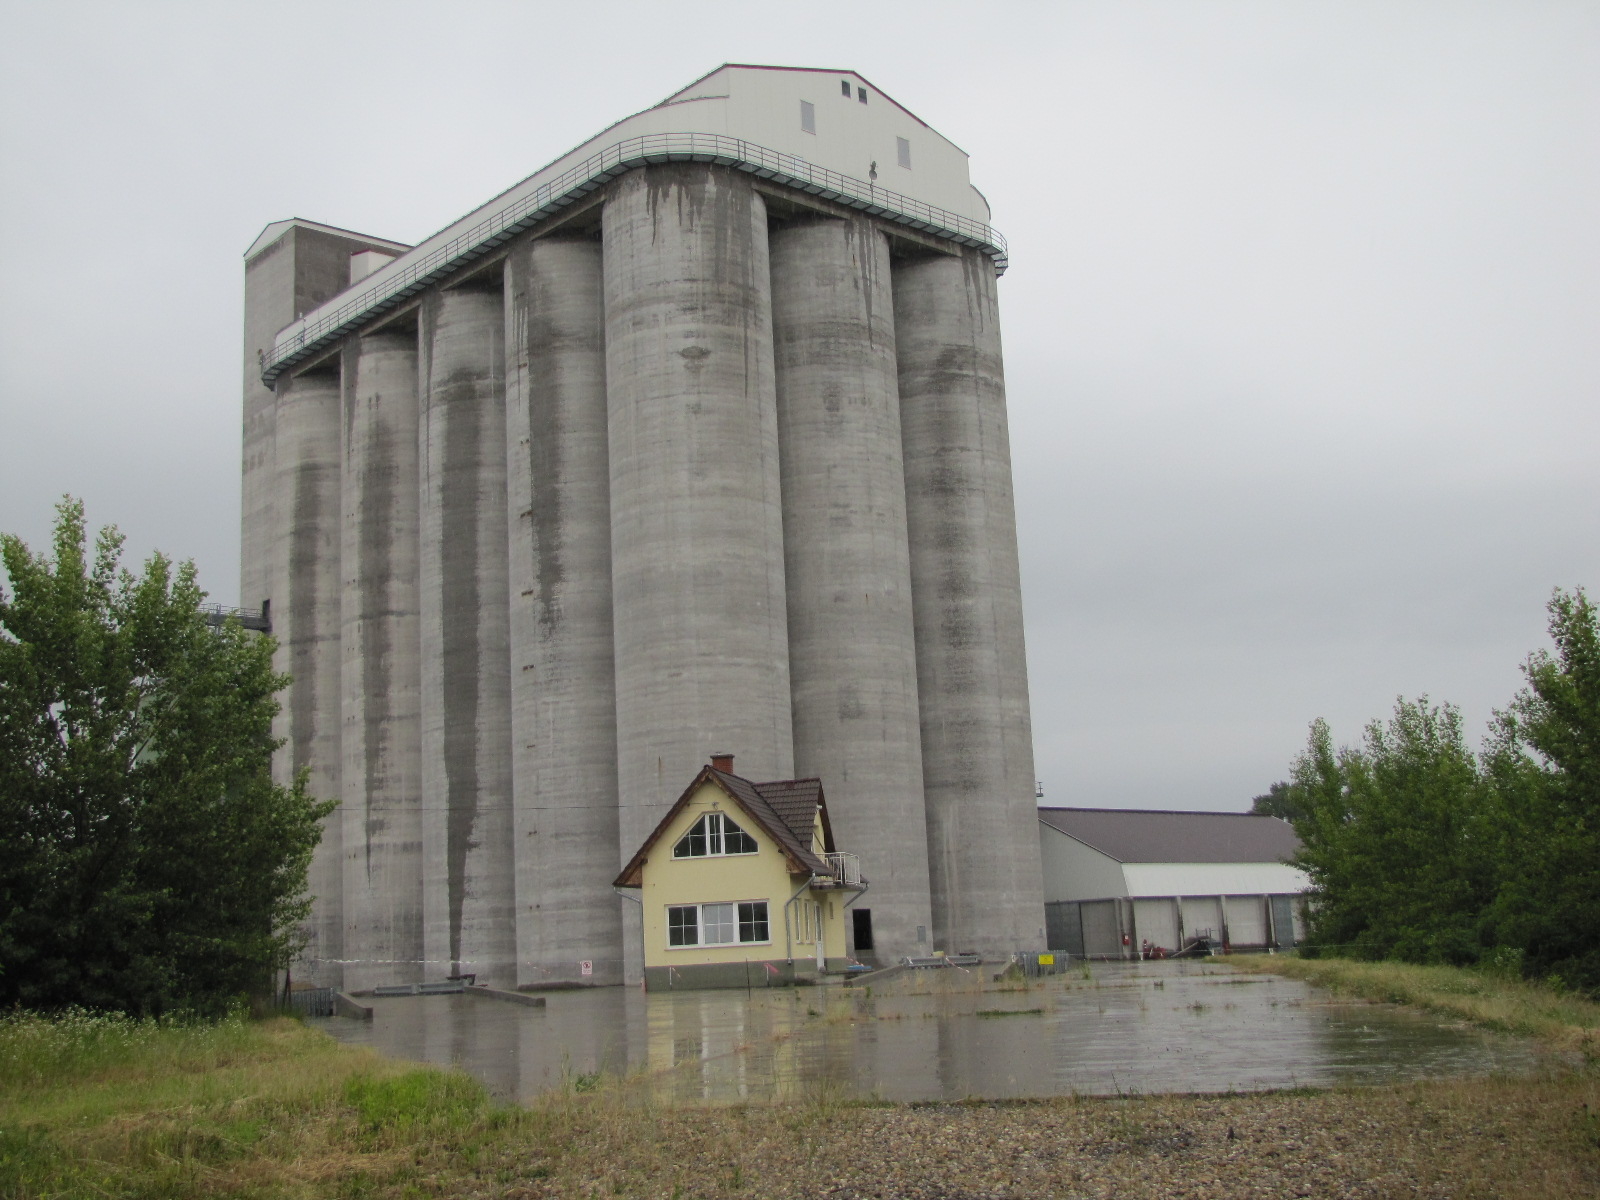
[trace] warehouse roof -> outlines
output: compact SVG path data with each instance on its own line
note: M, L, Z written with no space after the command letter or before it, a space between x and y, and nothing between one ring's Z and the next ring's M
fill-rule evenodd
M1300 849L1292 825L1278 818L1253 814L1221 812L1041 807L1038 811L1040 822L1123 863L1285 862Z

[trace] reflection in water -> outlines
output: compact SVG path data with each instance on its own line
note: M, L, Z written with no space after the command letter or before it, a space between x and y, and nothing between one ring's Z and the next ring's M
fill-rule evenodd
M1273 976L1240 976L1207 961L1096 965L1093 979L1059 978L1025 990L983 989L973 973L949 970L901 976L873 989L832 987L649 994L622 987L549 993L543 1010L466 995L375 998L371 1024L335 1018L314 1022L344 1042L370 1044L389 1055L463 1067L503 1098L526 1098L595 1073L637 1074L639 1084L661 1100L727 1102L793 1097L827 1087L843 1095L901 1100L1032 1097L1127 1092L1204 1092L1393 1081L1447 1075L1531 1070L1538 1062L1530 1046L1389 1006L1334 1001L1304 983Z

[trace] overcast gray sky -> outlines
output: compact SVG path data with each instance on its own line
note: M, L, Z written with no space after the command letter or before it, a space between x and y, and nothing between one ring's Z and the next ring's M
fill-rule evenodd
M1458 702L1475 734L1520 685L1518 663L1545 640L1543 606L1553 586L1596 586L1600 396L1600 3L1351 2L737 3L95 3L0 1L0 527L44 548L58 495L83 496L91 523L121 525L134 561L155 548L196 561L214 599L237 602L241 254L266 222L292 215L414 243L611 122L658 100L725 60L856 69L966 149L1014 260L1001 284L1038 768L1049 804L1238 809L1284 773L1319 714L1348 742L1404 693Z

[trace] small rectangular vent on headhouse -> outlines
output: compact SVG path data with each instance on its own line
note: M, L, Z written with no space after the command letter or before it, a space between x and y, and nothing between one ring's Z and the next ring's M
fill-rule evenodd
M815 107L810 101L800 100L800 122L802 131L811 134L816 134Z
M908 139L896 137L898 165L903 168L911 169L911 147Z

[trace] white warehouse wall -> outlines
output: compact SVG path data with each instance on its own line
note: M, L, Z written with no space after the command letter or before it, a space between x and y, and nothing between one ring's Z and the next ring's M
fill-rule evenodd
M1042 823L1040 832L1045 902L1087 900L1128 896L1122 864L1091 847Z

